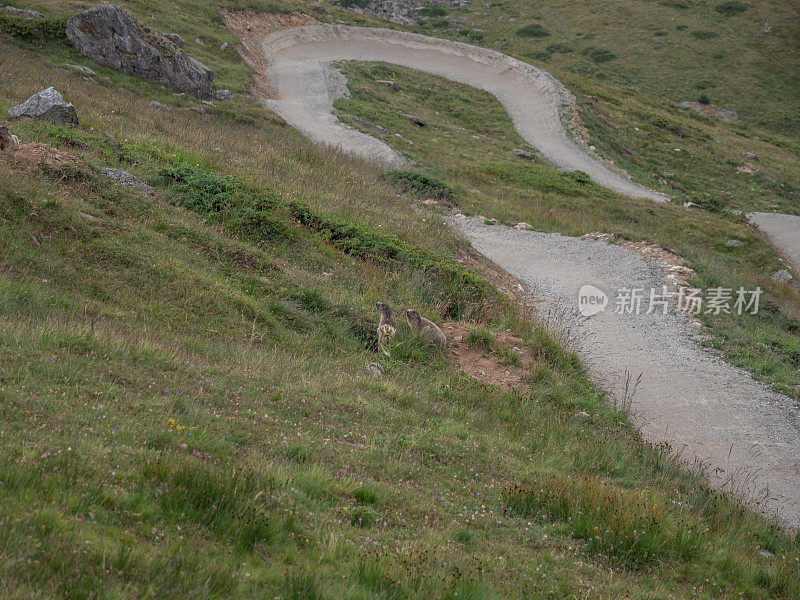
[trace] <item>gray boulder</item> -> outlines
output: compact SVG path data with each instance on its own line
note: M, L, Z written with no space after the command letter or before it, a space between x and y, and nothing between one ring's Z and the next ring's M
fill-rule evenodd
M35 94L23 103L12 108L8 112L9 118L28 117L61 125L78 125L78 117L75 107L70 103L65 102L61 94L51 86L41 92Z
M235 94L229 90L225 89L221 89L214 92L213 97L214 100L222 101L226 100L230 100L235 98Z
M66 63L63 65L76 72L89 76L94 76L97 74L93 70L87 67L81 65Z
M190 94L202 99L210 98L214 73L199 61L186 55L174 40L140 22L125 10L113 5L104 5L74 15L67 22L66 35L75 48L82 54L105 66L142 77Z
M179 34L175 33L167 33L163 36L173 42L178 48L183 49L185 46L185 42Z
M534 160L536 157L536 153L527 150L519 149L514 149L513 151L515 155L527 160Z
M800 288L800 282L797 281L787 269L781 269L773 274L771 277L772 280L779 283L787 284L795 288Z
M0 7L0 12L3 12L12 16L28 19L43 19L44 15L38 11L32 10L21 9L11 6Z
M101 168L101 173L110 180L117 182L126 187L136 190L146 197L152 197L154 193L153 189L148 185L125 170L114 168Z

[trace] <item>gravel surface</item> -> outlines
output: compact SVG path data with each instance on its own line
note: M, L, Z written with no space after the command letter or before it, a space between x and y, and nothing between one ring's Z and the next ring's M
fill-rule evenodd
M314 25L277 31L265 37L263 44L270 83L278 99L263 99L264 104L314 141L397 167L405 165L405 160L383 142L342 125L331 114L334 100L347 94L346 79L328 64L338 60L382 61L421 70L482 89L496 96L506 109L520 135L560 169L584 171L599 184L627 196L663 202L667 197L642 187L608 168L569 138L562 123L563 108L574 103L574 98L561 83L544 71L500 53L466 44L393 30L330 25Z
M790 260L795 270L800 271L800 216L776 213L757 212L748 214L749 221L757 226L778 249L783 254Z
M574 332L574 347L597 381L617 398L623 398L626 370L634 378L643 375L631 405L634 421L646 440L656 445L668 441L674 453L689 465L701 463L706 467L712 486L727 489L768 515L778 515L792 529L800 528L800 414L792 400L753 380L747 373L720 360L691 339L686 318L664 314L615 315L616 290L623 288L644 288L646 300L652 287L658 290L668 281L661 266L637 253L599 241L486 225L481 220L455 217L450 223L465 235L479 252L531 287L541 315L556 315L558 325ZM606 292L610 299L606 311L591 317L579 317L577 310L578 289L588 283Z

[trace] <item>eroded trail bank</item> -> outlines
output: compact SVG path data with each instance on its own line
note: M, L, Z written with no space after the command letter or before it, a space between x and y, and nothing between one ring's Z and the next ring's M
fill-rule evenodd
M266 36L263 43L269 80L277 99L264 99L265 104L314 141L339 148L347 152L381 161L392 166L402 166L405 160L382 141L344 126L331 114L334 100L347 94L346 79L329 64L341 60L388 62L427 72L482 89L496 96L504 106L521 136L554 164L562 169L585 171L596 183L627 196L665 202L666 197L643 187L609 169L582 149L569 138L561 120L563 108L575 100L561 83L544 71L500 53L466 44L386 29L363 28L333 25L312 25L277 31Z
M684 319L673 314L617 314L611 303L604 312L588 318L576 317L578 290L587 283L609 293L623 288L660 289L667 281L661 266L636 252L600 241L486 225L479 219L456 218L450 221L485 256L532 288L541 315L556 314L576 332L576 349L594 377L617 397L624 396L625 374L642 378L632 402L633 418L645 439L654 444L669 443L674 453L690 465L699 460L707 470L713 486L730 490L745 501L754 503L764 514L778 515L793 528L800 528L800 415L791 399L773 392L741 370L730 365L707 352L691 339Z

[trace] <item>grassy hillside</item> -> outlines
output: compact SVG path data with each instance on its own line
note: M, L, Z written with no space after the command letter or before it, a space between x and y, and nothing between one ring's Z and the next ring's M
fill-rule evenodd
M0 112L51 84L77 106L82 126L68 129L22 121L12 125L25 143L49 144L80 159L53 164L0 155L0 598L484 598L795 598L800 592L800 539L704 486L699 475L680 469L665 451L642 444L624 413L613 410L568 350L477 274L461 266L467 252L425 205L425 188L398 184L390 172L317 148L245 97L214 108L91 63L60 42L0 36ZM463 374L435 350L403 333L387 357L373 350L376 300L419 308L428 318L458 320L491 357L495 334L510 329L524 339L523 352L533 358L523 388L498 388ZM178 31L198 55L216 68L220 87L245 90L250 74L236 54L219 46L232 39L210 3L184 0L179 11L151 2L120 3L167 31ZM153 199L102 178L95 169L106 166L125 168L153 185ZM31 2L58 15L76 9L73 3ZM88 78L62 67L65 62L89 65L98 75ZM228 8L270 9L259 2L229 2ZM169 112L149 107L151 99L172 106ZM369 363L378 363L383 375L370 376Z
M744 367L777 390L800 399L800 293L786 285L773 283L769 277L783 266L773 248L747 225L744 218L729 210L779 210L799 212L800 160L791 143L781 139L761 140L750 130L730 127L670 110L664 105L639 98L619 98L596 86L577 88L582 100L578 116L593 131L587 141L599 150L633 147L624 164L640 181L674 196L674 203L657 205L647 200L626 199L599 187L581 174L559 172L542 160L529 160L515 156L513 149L526 148L499 102L486 92L392 65L348 63L344 67L353 97L336 101L339 119L380 138L411 160L425 173L455 188L451 201L467 213L478 213L511 224L527 222L536 230L578 235L599 231L615 233L623 238L660 243L686 257L697 273L696 287L762 287L765 291L765 306L760 315L703 315L705 343L717 349L728 361ZM746 152L757 153L758 173L736 173L736 168L747 162ZM428 123L420 128L403 115L413 113ZM392 80L400 84L398 93L380 81ZM725 245L731 238L744 242L739 248ZM688 209L681 206L684 199L702 206ZM589 102L587 91L596 94Z
M800 135L800 32L796 3L789 0L726 1L722 0L575 0L569 2L542 0L535 3L519 0L473 2L457 7L428 2L420 28L426 32L484 45L513 54L554 71L558 75L576 73L619 90L630 90L675 103L704 97L712 103L737 112L744 123L796 138Z

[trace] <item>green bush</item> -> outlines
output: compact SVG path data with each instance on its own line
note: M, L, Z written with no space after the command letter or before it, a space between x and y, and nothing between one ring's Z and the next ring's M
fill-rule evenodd
M232 177L208 171L196 165L185 163L165 165L158 170L157 174L171 184L172 191L178 198L180 203L185 207L196 212L204 213L208 212L213 213L221 211L233 200L236 186L235 181Z
M501 295L484 279L453 261L417 246L408 244L392 236L378 233L363 225L357 225L337 218L320 216L307 205L299 201L292 201L289 206L292 216L304 225L328 238L332 244L352 256L386 265L392 264L406 268L409 277L418 278L421 289L428 292L426 301L441 305L445 318L483 320L500 304L505 302Z
M587 47L582 51L582 55L587 56L589 59L598 64L608 62L615 59L617 57L612 52L606 49L591 47Z
M258 190L245 185L230 176L206 169L195 163L180 161L165 165L157 170L158 178L169 187L175 202L198 213L219 219L227 226L258 239L278 237L289 233L288 218L293 217L303 225L322 235L343 252L358 258L405 269L427 294L424 301L441 306L446 318L483 320L505 301L496 289L480 276L451 260L417 246L406 243L393 236L377 232L368 227L337 218L322 216L305 203L298 201L286 201L268 191ZM430 196L444 197L453 193L449 186L422 174L410 172L397 172L392 179ZM368 345L366 332L352 331Z
M741 2L735 1L729 1L718 5L715 7L715 11L726 16L732 16L743 12L747 9L747 5Z
M574 49L570 45L563 43L553 43L546 47L547 52L551 53L561 53L561 54L574 52Z
M499 177L502 181L521 183L525 186L540 190L560 193L571 196L608 195L608 191L594 183L587 174L579 171L565 172L541 165L527 165L523 164L494 162L483 165L482 170L487 173Z
M15 38L26 40L62 40L66 39L65 28L66 30L66 18L27 19L4 14L0 14L0 32L6 33Z
M423 16L430 17L442 17L447 15L448 11L445 7L437 5L435 6L431 6L425 7L418 11L418 14Z
M517 30L516 35L520 37L535 38L541 38L549 36L551 34L540 24L536 23L532 23Z
M287 221L285 210L277 206L273 202L262 197L256 197L250 202L243 203L234 207L231 211L231 217L226 223L239 232L260 240L270 240L290 236L290 227Z
M405 192L411 191L423 197L440 200L443 199L451 199L453 196L453 189L445 183L433 177L416 172L410 171L397 171L391 174L392 181Z
M698 102L701 104L707 105L711 103L711 101L708 95L704 93L700 94L698 98Z

